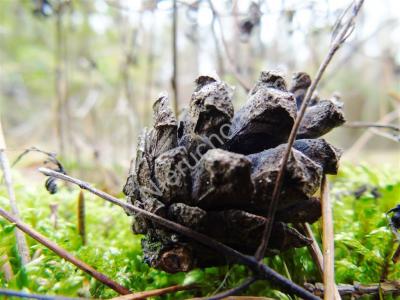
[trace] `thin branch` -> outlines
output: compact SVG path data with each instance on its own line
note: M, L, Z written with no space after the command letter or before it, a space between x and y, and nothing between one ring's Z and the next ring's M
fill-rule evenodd
M322 252L314 235L312 231L311 226L307 223L303 223L305 224L298 224L296 227L308 238L312 240L312 242L308 247L308 248L313 259L322 278L323 274L323 257Z
M13 214L19 217L19 211L15 194L12 181L11 171L8 159L6 153L6 145L1 123L0 120L0 166L3 171L4 177L4 181L6 186L10 204L11 210ZM26 265L30 260L29 248L25 237L22 232L17 229L15 231L17 246L18 253L20 257L22 265Z
M351 160L355 158L365 146L368 142L374 135L375 134L371 131L374 129L370 128L364 132L351 147L351 148L346 151L344 155L348 160ZM398 108L383 117L377 122L380 124L386 124L393 121L397 118L400 111L400 108Z
M357 121L358 122L353 122L347 123L344 125L345 127L356 128L381 128L388 129L393 131L400 132L400 126L398 126L390 124L385 124L369 122L365 122Z
M232 74L238 82L244 89L247 92L249 92L251 88L249 84L242 78L241 74L237 71L234 60L229 51L229 45L228 45L224 35L223 26L222 22L219 15L216 10L212 2L212 0L208 0L209 5L212 12L213 16L218 22L219 27L220 31L220 35L221 39L227 59L229 68Z
M324 271L323 262L323 255L318 243L312 231L310 224L306 223L302 224L297 224L297 228L307 237L312 240L312 242L308 247L308 248L313 259L315 264L316 264L322 279L324 274L323 269ZM340 299L340 295L337 287L335 284L335 299Z
M128 294L131 292L129 290L116 282L112 280L105 275L99 272L92 267L75 257L67 251L58 245L24 223L20 219L14 215L6 211L2 208L0 208L0 216L1 216L10 222L16 224L16 226L28 235L51 250L59 256L67 261L69 261L80 269L120 294Z
M298 113L289 137L286 149L283 156L280 169L279 170L274 188L272 198L267 213L265 227L260 245L256 252L256 258L259 260L263 258L268 245L268 242L271 234L272 224L273 224L278 202L288 161L291 154L292 146L296 138L297 132L299 128L309 102L321 79L326 69L336 52L345 41L354 23L354 21L360 10L364 1L365 0L359 0L353 7L353 12L351 17L337 35L322 63L313 81L306 94L300 109Z
M325 294L324 295L324 299L329 300L335 298L335 288L334 265L334 233L332 215L332 209L330 201L329 192L329 187L327 179L325 175L322 180L321 187L322 222L322 226L323 258L323 278Z
M400 135L391 134L386 132L381 132L383 131L376 129L378 128L371 128L371 132L375 134L376 135L389 139L396 142L400 142Z
M191 290L197 288L197 286L195 285L176 285L164 288L163 288L147 291L139 292L132 294L116 297L109 300L136 300L147 299L145 298L160 296L165 294L170 293L187 290Z
M96 195L105 200L121 207L126 210L136 212L158 224L183 235L190 238L231 258L237 262L247 266L257 275L259 279L268 280L272 283L275 284L285 291L299 296L307 300L308 299L314 300L319 299L305 290L305 289L297 285L267 266L256 260L252 257L244 254L228 246L205 235L195 231L182 225L163 218L157 215L140 208L124 202L104 192L94 188L88 183L64 174L45 168L39 168L39 172L43 173L44 175L54 177L77 185L82 189L86 190Z
M50 296L46 295L32 294L20 291L11 290L5 289L0 289L0 295L2 295L8 297L15 297L32 299L47 300L76 300L81 299L79 300L86 299L87 298L74 298L59 296Z
M86 220L85 205L85 200L83 191L80 191L77 201L77 222L78 232L81 238L82 244L85 245L87 241L86 236Z

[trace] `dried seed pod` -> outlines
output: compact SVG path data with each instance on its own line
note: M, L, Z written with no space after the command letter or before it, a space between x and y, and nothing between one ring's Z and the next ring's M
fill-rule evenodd
M246 253L253 253L257 248L263 232L266 220L264 217L255 215L241 210L207 211L197 207L192 207L181 203L177 203L170 206L168 214L171 219L183 225L203 233L228 245ZM295 247L301 247L309 244L309 240L293 229L280 222L276 222L273 226L273 230L274 234L271 238L270 250L279 251Z
M285 81L281 72L274 70L272 71L263 71L261 72L258 80L255 85L251 90L248 95L253 95L257 93L260 89L265 89L272 88L287 92L287 86Z
M345 121L342 109L329 100L320 100L316 105L308 107L305 114L300 126L297 136L298 139L311 138L317 138L329 132L334 128L342 125Z
M233 89L225 83L209 76L200 76L196 81L196 88L191 97L190 106L179 126L179 145L185 147L188 152L189 160L191 164L196 164L203 154L212 148L220 148L225 144L231 120L234 112L232 100Z
M294 94L295 100L296 98L297 109L299 109L302 103L308 88L311 84L311 79L309 75L307 73L303 72L298 72L293 75L292 80L291 86L289 91Z
M293 148L301 152L315 162L322 166L324 174L337 174L338 169L339 165L339 161L342 154L341 150L331 145L323 139L302 139L294 141Z
M321 182L322 168L317 164L299 151L293 149L288 162L282 187L281 198L278 207L283 208L291 204L292 202L312 196L318 189ZM252 163L252 178L254 183L255 191L253 199L253 205L264 208L268 206L271 199L274 186L286 145L281 146L248 156Z
M191 178L188 159L186 149L183 147L178 147L163 153L155 160L154 175L162 194L160 199L167 204L175 202L190 203L191 201Z
M230 152L219 149L211 149L202 158L198 166L193 172L192 197L194 205L208 209L218 209L226 207L234 208L239 207L246 207L253 192L253 185L251 179L251 165L249 160L243 155Z
M210 76L200 76L196 81L196 88L192 96L190 106L178 128L166 96L160 96L154 106L154 127L150 130L145 130L139 139L135 164L132 163L124 190L129 203L205 234L246 254L253 254L258 246L266 223L266 215L286 147L286 142L297 113L294 94L298 97L305 97L298 92L310 83L306 73L298 73L288 93L283 76L276 72L262 72L259 80L249 94L248 102L233 118L232 90L228 85ZM321 216L320 201L312 196L320 186L322 174L336 174L341 152L322 139L297 139L294 144L286 169L278 206L266 255L272 255L291 248L307 245L311 241L286 224L302 222L314 222ZM186 237L164 228L139 214L128 211L134 218L132 228L135 233L144 234L142 245L145 261L153 267L172 273L190 270L194 268L222 265L228 262L226 257ZM320 101L314 106L307 108L305 119L301 126L298 137L318 137L344 121L340 106L328 101Z
M296 114L296 105L295 100L292 94L286 91L286 85L282 77L275 73L262 73L259 81L249 94L249 98L246 104L238 111L233 119L229 134L230 139L224 148L230 151L243 154L250 154L274 147L286 141L293 125Z
M305 200L299 201L283 209L277 211L275 216L275 220L287 223L304 223L306 222L311 224L318 220L321 216L321 204L318 198L314 197Z
M153 128L148 134L146 145L146 151L153 163L154 159L164 152L174 148L177 146L177 122L175 117L169 105L168 95L162 93L153 105L153 121L154 123Z

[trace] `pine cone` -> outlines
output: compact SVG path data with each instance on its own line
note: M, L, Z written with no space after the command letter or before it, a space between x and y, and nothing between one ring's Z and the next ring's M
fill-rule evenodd
M136 160L132 165L124 190L128 202L136 206L188 227L226 244L246 254L253 255L260 242L273 189L289 135L304 94L300 89L308 88L311 82L305 73L296 74L289 92L282 76L276 72L262 72L260 78L249 94L246 104L235 114L232 103L233 89L225 83L209 76L200 76L196 81L196 88L192 95L189 108L179 124L169 106L167 95L161 95L154 104L154 125L152 129L144 130L138 141ZM314 195L319 188L323 174L336 174L341 151L318 137L344 123L343 111L333 101L317 99L308 107L288 162L277 211L266 255L273 255L291 248L303 247L312 242L288 224L307 222L312 223L318 220L321 214L320 200ZM133 216L133 231L137 234L144 234L142 245L145 261L151 266L172 273L228 263L224 256L183 236L161 227L137 213L127 212Z

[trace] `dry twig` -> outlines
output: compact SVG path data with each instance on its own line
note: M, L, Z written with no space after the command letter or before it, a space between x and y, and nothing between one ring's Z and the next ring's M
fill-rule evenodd
M67 251L58 245L24 223L17 217L1 208L0 209L0 215L11 223L15 223L19 229L27 234L31 237L51 250L62 258L70 262L76 266L80 269L96 279L114 290L120 294L128 294L131 292L129 290L116 282L112 280L105 275L99 272L92 267L75 257Z
M77 185L82 189L86 190L96 195L105 200L121 207L129 211L136 212L158 224L192 239L223 254L239 263L245 265L251 269L259 280L268 280L272 283L277 285L283 290L288 293L294 294L305 299L317 300L318 298L311 294L301 287L292 282L272 269L256 260L252 257L243 254L238 251L203 234L197 232L179 224L163 218L157 215L140 208L124 202L102 191L95 189L86 182L58 172L45 168L39 168L39 171L47 176L51 176Z
M19 212L17 204L16 197L14 192L11 174L11 171L8 159L5 152L6 150L6 145L4 136L0 120L0 165L3 171L5 184L6 185L10 203L11 210L13 214L19 217ZM30 261L30 257L29 250L26 239L22 232L17 229L15 232L17 244L18 253L20 257L22 265L26 265Z
M303 223L305 224L298 224L297 226L304 235L308 238L312 240L312 242L308 247L308 248L313 259L321 275L321 279L323 276L323 257L322 252L318 244L312 231L311 226L307 223Z
M272 199L267 214L267 220L261 243L256 253L256 257L259 261L263 257L267 248L269 239L271 234L272 225L274 221L274 217L277 209L278 201L280 194L287 163L291 154L291 150L299 128L309 102L321 79L324 72L335 54L340 47L347 39L354 25L354 21L360 10L364 1L365 0L359 0L353 7L352 16L342 28L336 36L315 77L305 96L302 104L297 116L289 137L286 149L282 160L281 165L275 184Z
M324 176L322 181L321 188L322 216L323 224L322 222L323 232L322 240L323 244L323 278L325 294L324 295L324 299L329 300L336 298L335 288L334 265L334 233L332 215L332 209L330 201L329 192L329 187L328 182L326 176Z

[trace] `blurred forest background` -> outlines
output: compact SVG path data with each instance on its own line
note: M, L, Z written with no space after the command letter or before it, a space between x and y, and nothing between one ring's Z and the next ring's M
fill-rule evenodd
M306 71L313 77L329 46L335 22L350 1L278 1L138 0L0 0L0 112L10 156L15 157L27 147L35 146L44 150L58 153L63 159L84 168L97 165L126 173L130 159L134 156L137 137L142 127L151 125L152 103L160 92L169 91L171 103L176 103L179 111L188 104L194 85L194 79L201 73L216 74L236 88L234 103L236 108L246 101L245 86L254 83L260 71L279 68L288 75L287 82L294 71ZM389 122L399 124L400 106L400 2L396 0L367 1L357 23L357 28L330 65L319 88L319 94L323 99L338 91L344 104L347 121ZM345 158L353 161L386 162L399 165L400 158L399 143L378 135L378 131L366 133L366 129L342 127L327 138L348 151ZM122 187L123 176L114 176L116 186ZM103 172L91 175L98 176L107 181Z

